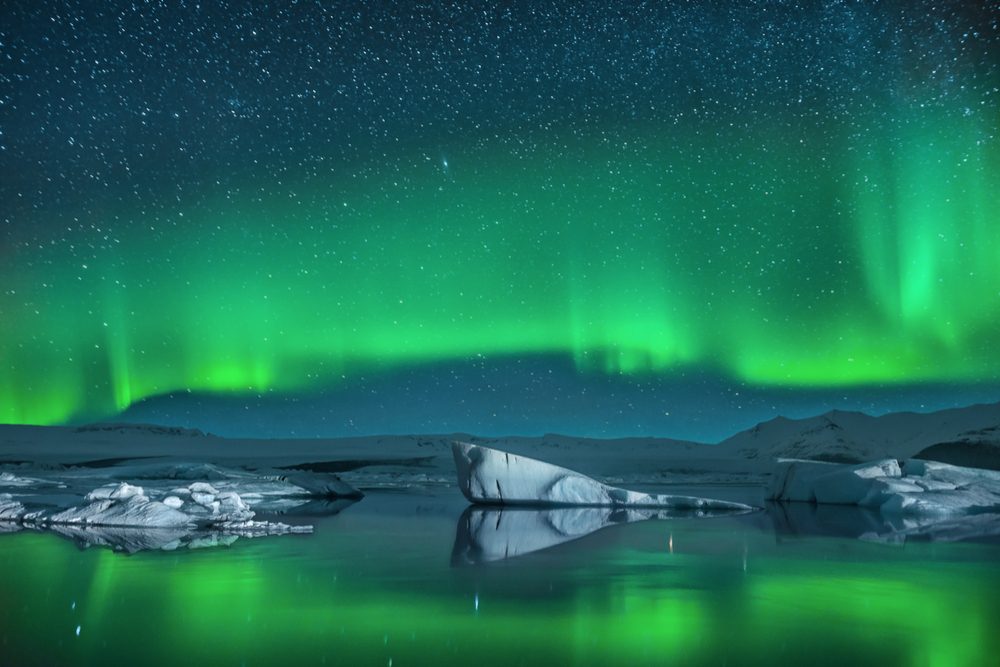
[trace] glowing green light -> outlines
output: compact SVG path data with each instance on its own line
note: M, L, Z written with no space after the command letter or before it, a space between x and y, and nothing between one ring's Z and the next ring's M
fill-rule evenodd
M742 382L783 386L824 386L994 379L1000 371L1000 151L1000 114L957 98L946 108L908 99L850 123L818 115L792 137L779 118L749 126L712 123L712 134L696 123L635 128L617 145L586 134L558 137L515 159L499 143L453 149L447 179L435 168L406 161L361 185L339 172L269 197L233 197L174 210L182 223L151 228L139 213L131 212L116 246L82 268L75 250L57 245L13 253L1 271L10 289L0 296L0 422L46 423L108 415L151 395L186 390L216 392L308 391L365 370L483 356L553 354L573 358L582 373L671 373L688 366L708 367Z

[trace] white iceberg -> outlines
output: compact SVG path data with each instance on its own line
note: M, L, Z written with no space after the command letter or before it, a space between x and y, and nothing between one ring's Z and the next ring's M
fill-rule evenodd
M197 482L185 487L179 488L161 501L150 498L141 487L123 483L102 486L88 493L84 499L86 504L61 511L31 518L33 523L45 525L79 525L113 527L163 528L196 527L212 527L248 533L267 533L271 531L271 524L252 520L255 514L239 495L232 491L219 491L206 482ZM278 532L291 532L282 527Z
M883 514L948 515L990 512L1000 512L1000 472L955 466L938 462L909 459L900 464L895 458L857 465L843 465L813 461L783 460L778 462L773 472L767 495L769 499L781 501L804 501L820 503L854 505L876 509Z
M84 497L84 504L59 511L47 510L29 511L9 494L0 494L0 525L45 529L71 539L81 546L103 546L130 553L148 549L171 550L183 547L192 548L227 545L239 538L312 532L312 525L295 526L282 523L252 520L255 514L239 495L232 491L219 491L209 483L199 482L174 489L174 493L157 500L148 495L144 488L123 482L95 488Z
M541 506L625 506L633 508L665 508L697 510L753 511L752 507L741 503L687 496L648 494L609 486L574 471L530 458L467 443L455 442L452 447L461 491L469 501L479 504Z
M36 523L53 524L81 524L103 526L158 527L163 528L193 525L193 517L177 508L167 506L146 496L142 488L124 483L114 486L99 487L84 497L86 504L61 511L47 516Z

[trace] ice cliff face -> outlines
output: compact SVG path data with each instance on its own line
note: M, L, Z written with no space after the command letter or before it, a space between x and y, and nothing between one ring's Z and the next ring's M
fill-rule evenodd
M454 443L453 451L461 492L473 503L501 505L580 506L616 506L705 510L752 511L752 507L739 503L687 496L645 494L609 486L571 470L526 457L467 443Z

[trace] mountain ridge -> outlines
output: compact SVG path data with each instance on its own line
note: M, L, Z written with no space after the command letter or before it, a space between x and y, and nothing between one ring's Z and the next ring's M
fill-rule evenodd
M64 463L94 454L108 455L229 456L252 448L267 456L281 457L291 452L307 452L318 460L349 456L359 458L397 458L431 450L446 452L450 441L462 440L527 454L532 451L569 466L577 455L611 461L620 455L624 458L615 468L625 469L631 464L676 464L683 461L712 461L760 471L779 458L800 458L847 463L888 458L928 458L958 465L1000 469L1000 401L923 413L908 411L873 416L862 412L835 410L797 420L778 415L713 444L659 437L591 438L549 433L539 436L479 436L467 433L354 436L335 438L228 438L181 426L104 422L80 426L34 426L0 425L0 460L47 455Z

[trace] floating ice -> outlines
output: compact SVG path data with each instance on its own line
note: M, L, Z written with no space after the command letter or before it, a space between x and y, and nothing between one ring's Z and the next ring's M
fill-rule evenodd
M950 515L1000 511L1000 472L955 466L938 462L909 459L901 464L892 458L876 462L854 465L842 465L812 461L792 460L779 461L774 470L768 490L768 498L781 501L810 501L820 503L855 505L876 509L884 514L927 515Z
M218 492L208 483L196 483L176 489L177 494L164 497L162 501L150 498L142 487L119 483L98 487L85 496L83 505L59 511L43 510L29 511L9 494L0 494L0 532L8 532L25 527L48 530L71 539L81 546L103 546L129 552L151 549L170 550L183 547L192 548L227 545L239 538L312 532L312 526L293 526L288 524L253 520L254 513L238 494L232 491Z
M467 443L455 442L452 447L457 470L459 486L467 499L474 503L500 505L571 506L625 506L635 508L666 508L698 510L752 511L752 507L739 503L688 496L646 494L609 486L574 471L533 459Z
M195 525L218 525L250 521L255 514L236 492L229 491L219 493L209 484L202 482L193 483L186 488L186 500L174 495L168 496L163 502L152 499L146 495L143 488L124 483L101 486L87 494L84 499L87 504L45 516L39 523L58 524L82 524L104 526L156 527L162 528Z

